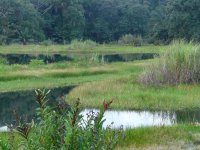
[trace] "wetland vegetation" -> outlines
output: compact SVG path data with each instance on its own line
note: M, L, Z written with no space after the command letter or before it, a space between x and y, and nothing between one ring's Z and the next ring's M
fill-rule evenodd
M200 1L194 0L75 0L0 0L0 149L5 150L17 149L30 150L42 149L97 150L103 150L117 149L121 150L136 149L200 149L200 47L199 43L200 39Z
M187 44L181 41L165 47L165 51L159 51L159 56L155 54L155 59L139 60L124 62L105 62L95 54L96 55L87 55L87 57L79 57L75 55L72 60L57 62L46 64L42 60L34 59L28 64L8 64L6 59L2 59L1 64L1 92L5 93L14 91L18 92L22 91L26 92L26 90L33 91L38 88L51 88L69 86L76 86L68 92L65 98L69 104L73 104L75 99L80 98L81 100L81 108L98 108L101 106L104 99L113 101L110 109L119 110L135 110L166 111L177 112L179 122L172 126L160 127L145 127L130 129L123 131L126 136L122 143L119 140L118 149L122 149L130 147L141 148L156 146L165 146L170 144L177 146L196 146L194 142L198 142L197 136L199 131L198 124L198 112L200 105L198 97L200 96L198 92L200 88L198 82L187 84L185 82L178 84L172 84L166 83L157 85L145 84L141 80L141 76L144 76L144 71L148 71L148 66L155 65L165 54L172 51L175 52L175 48L181 51L180 46L185 48L184 52L193 47L198 51L198 45ZM179 56L183 59L180 60L188 60L188 55L182 55L186 57ZM4 139L8 136L5 134L0 135ZM190 121L185 118L189 118L193 117L194 120ZM185 111L187 115L183 115ZM193 111L196 113L189 113ZM33 107L29 109L34 109Z

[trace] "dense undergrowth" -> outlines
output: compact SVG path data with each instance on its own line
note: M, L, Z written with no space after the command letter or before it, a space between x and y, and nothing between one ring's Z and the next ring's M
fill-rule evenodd
M108 102L104 101L103 106L98 113L91 112L87 114L87 120L83 119L83 116L79 115L80 109L80 100L78 99L75 104L72 108L67 105L64 101L60 101L56 107L51 107L47 105L46 97L49 92L45 92L45 90L36 90L36 100L39 106L40 107L36 110L37 114L37 120L30 123L25 123L21 121L20 117L16 116L16 128L10 126L9 139L5 141L0 139L0 147L4 150L24 149L25 150L48 150L52 149L69 150L103 150L101 149L109 150L114 149L116 146L121 134L119 130L111 130L111 125L106 128L103 128L104 118L104 113L109 107L112 101ZM15 138L17 134L17 140Z

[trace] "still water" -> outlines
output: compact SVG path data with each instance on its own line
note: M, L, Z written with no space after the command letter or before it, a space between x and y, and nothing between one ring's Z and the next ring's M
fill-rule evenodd
M104 129L105 128L111 124L111 128L119 128L123 127L123 129L132 128L143 127L162 126L170 126L174 124L189 123L199 123L200 121L200 112L199 110L189 111L131 111L113 110L109 110L105 112L104 119L106 119L103 125ZM87 114L91 112L92 111L96 113L100 111L96 109L85 109L79 114L83 115L84 120L88 119L87 118Z
M56 54L52 54L48 55L42 54L35 55L31 54L0 54L0 59L1 57L7 60L9 64L29 64L31 60L42 60L45 64L58 62L65 61L72 61L75 59L90 59L94 57L94 54L70 54L66 55ZM97 55L97 59L102 60L109 63L114 62L125 62L139 60L152 59L159 54L153 53L130 53L128 54L101 54Z
M115 110L108 110L105 114L104 118L107 119L103 125L105 128L112 123L112 128L119 128L123 125L123 129L130 128L144 127L157 126L170 126L174 124L185 123L200 123L200 110L194 110L172 111L146 111L148 110L141 111L131 110L127 111ZM13 123L15 119L13 114L13 110L17 110L18 114L29 121L35 117L35 108L38 107L35 101L35 94L33 89L29 91L20 91L16 92L0 93L0 127L0 131L6 129L5 125ZM48 98L49 102L53 105L59 100L63 98L73 87L63 87L51 89L51 91L47 98ZM84 116L84 119L86 119L86 114L93 110L95 113L99 111L96 109L85 109L79 113Z
M35 117L35 110L38 106L38 105L35 100L36 99L36 95L34 91L35 90L29 90L27 91L22 91L12 92L0 93L0 127L5 125L14 123L15 117L14 113L13 115L13 110L15 110L19 116L28 121ZM48 94L47 99L49 104L51 105L55 105L59 100L64 99L65 99L65 95L68 94L70 90L74 88L74 86L68 86L66 87L62 87L50 89L52 91Z
M169 126L175 124L177 121L176 117L176 113L175 113L160 111L153 112L149 111L124 111L108 110L110 111L106 111L105 114L104 119L106 119L105 123L104 121L103 127L105 128L110 125L111 125L112 128L119 128L123 127L123 129L130 128L144 127L153 126ZM83 115L85 121L87 118L87 114L92 111L96 113L96 112L100 112L98 110L94 109L86 109L81 112L81 115Z

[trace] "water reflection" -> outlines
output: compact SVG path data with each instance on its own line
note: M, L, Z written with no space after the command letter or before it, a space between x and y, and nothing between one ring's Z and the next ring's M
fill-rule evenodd
M15 121L15 115L14 117L13 110L15 110L18 114L18 115L23 117L23 119L27 120L31 120L35 115L35 110L38 106L35 100L35 94L34 90L29 90L31 91L22 91L14 92L0 93L0 126L4 126L4 125L13 123L14 119ZM69 87L70 86L66 87L63 87L51 89L51 91L47 97L48 101L49 99L49 104L54 105L55 105L55 102L59 100L65 95L73 88L75 88L73 86Z
M193 110L173 111L122 111L110 110L106 112L105 113L104 119L106 119L105 123L103 124L104 128L111 124L113 122L112 128L120 128L122 125L124 129L129 128L145 127L154 126L170 126L174 124L191 123L200 123L200 110ZM85 120L86 120L86 114L92 111L97 112L99 111L96 109L86 109L81 112L81 115L83 115Z
M29 64L31 60L36 59L43 60L43 61L45 64L57 62L62 61L70 61L74 60L70 57L65 55L56 54L50 55L45 55L41 54L37 55L27 54L0 54L0 57L5 58L8 62L10 64Z
M66 55L56 54L47 55L43 54L36 55L30 54L0 54L0 57L5 58L8 62L10 64L29 64L31 60L37 59L42 60L45 64L57 62L64 61L72 61L78 57L79 59L82 58L89 59L87 58L92 58L94 54L70 54ZM159 55L158 54L152 53L130 53L128 54L99 54L97 59L99 59L99 61L103 59L106 62L124 62L137 60L152 59L153 59L155 55Z
M167 126L172 125L176 123L176 115L175 113L159 111L155 112L145 111L122 111L110 110L105 112L104 119L106 119L106 120L103 125L104 128L111 124L113 122L112 128L120 128L122 125L124 129L129 128L143 127L152 126L163 126L163 125ZM86 114L92 111L97 112L99 111L95 109L86 109L81 112L82 113L80 114L84 116L84 120L88 119Z
M130 53L128 54L108 54L101 56L100 55L100 59L102 56L105 62L125 62L139 60L152 59L159 54L153 53L132 53L132 54Z

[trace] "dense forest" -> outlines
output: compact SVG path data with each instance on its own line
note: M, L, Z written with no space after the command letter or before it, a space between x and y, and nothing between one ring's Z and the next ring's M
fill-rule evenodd
M100 43L116 41L122 36L126 34L131 34L136 36L140 36L148 42L151 43L167 43L174 39L183 39L187 40L200 41L200 0L0 0L0 44L20 43L24 44L31 43L37 43L46 40L50 40L56 43L68 43L74 39L90 39Z

